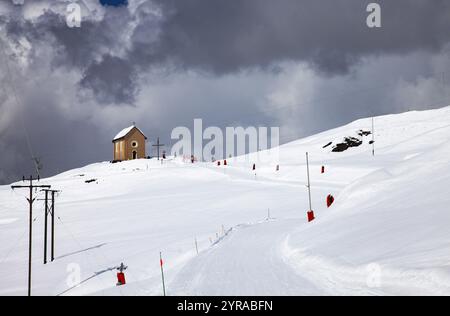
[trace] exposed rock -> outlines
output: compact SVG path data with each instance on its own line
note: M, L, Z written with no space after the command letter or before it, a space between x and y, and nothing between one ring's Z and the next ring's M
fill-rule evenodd
M358 130L358 135L362 137L363 136L368 136L372 134L371 131L360 130L359 132Z

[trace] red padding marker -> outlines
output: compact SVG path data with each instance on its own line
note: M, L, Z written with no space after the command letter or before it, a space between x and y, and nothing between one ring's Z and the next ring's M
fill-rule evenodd
M334 202L334 198L330 193L327 197L326 203L327 201L327 207L329 208Z
M224 160L224 166L227 166L227 160Z
M125 285L126 283L125 276L123 271L127 269L127 265L126 267L122 262L121 265L116 269L120 272L117 273L117 286Z
M314 211L311 210L307 212L308 223L309 222L310 222L314 220L315 219L314 215Z
M118 272L117 275L117 281L118 279L117 285L125 285L126 283L125 276L123 272Z

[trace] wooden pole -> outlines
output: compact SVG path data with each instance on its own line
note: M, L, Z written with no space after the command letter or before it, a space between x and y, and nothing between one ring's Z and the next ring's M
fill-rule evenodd
M311 212L312 208L311 193L310 177L309 166L309 155L307 151L306 155L307 169L307 176L308 186L307 184L309 195L309 209Z
M33 185L33 178L31 175L29 180L30 182L29 186L23 185L25 186L11 186L12 189L21 188L28 188L29 190L29 198L27 198L27 200L29 204L29 236L28 267L28 296L31 296L31 291L32 269L32 239L33 207L32 209L35 198L34 200L33 196L33 189L38 188L50 188L50 185ZM25 181L25 177L23 177L23 181Z
M28 273L28 296L31 296L31 289L32 269L32 223L33 221L32 216L33 210L32 212L33 196L33 191L32 176L30 176L30 185L29 189L30 195L28 202L29 202L29 252Z
M49 210L48 205L48 190L45 190L45 210L44 235L44 264L48 263L47 262L47 240L48 222L48 214Z
M52 216L51 220L52 220L51 242L51 259L52 263L54 261L55 243L55 191L53 191L51 192L52 198L52 208L51 206L52 211L51 212Z
M160 263L162 278L163 294L163 296L166 296L165 283L164 275L163 262L162 258L162 254L160 251Z

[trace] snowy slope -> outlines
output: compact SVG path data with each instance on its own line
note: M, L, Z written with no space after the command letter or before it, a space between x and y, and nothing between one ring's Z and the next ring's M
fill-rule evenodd
M362 119L345 126L284 145L279 148L280 172L275 172L275 162L257 163L256 175L250 168L255 161L255 154L228 161L228 166L218 167L210 163L189 164L175 159L161 164L156 160L141 160L114 164L100 163L69 171L41 182L63 191L57 198L56 261L43 266L43 204L37 201L35 209L33 260L33 295L162 295L159 252L163 253L168 295L341 295L450 294L450 219L449 170L450 106L444 109L376 117L376 157L371 156L370 136L363 137L363 145L340 153L331 153L331 147L321 148L330 141L339 142L346 136L355 136L359 129L371 130L371 119ZM13 191L7 186L1 186L0 194L0 269L2 276L0 295L26 295L27 275L27 231L28 215L25 191ZM307 201L305 151L310 152L313 207L317 220L306 223ZM130 267L126 270L127 286L115 287L115 267L122 261ZM75 287L70 286L72 268L80 266L81 284ZM331 192L336 198L335 204L327 210L324 197ZM319 173L321 165L326 166L326 174ZM258 154L262 159L274 150ZM88 185L85 181L90 179L98 179ZM198 256L195 247L196 238L199 250Z

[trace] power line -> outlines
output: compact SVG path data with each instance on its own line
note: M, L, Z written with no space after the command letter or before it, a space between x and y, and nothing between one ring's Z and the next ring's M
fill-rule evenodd
M12 247L7 251L5 256L0 260L0 264L3 264L9 257L13 252L19 245L23 238L26 234L27 233L27 229L24 229L24 230L16 241L14 242ZM33 223L35 223L38 218L38 216L37 216L33 219Z
M6 68L13 94L15 102L20 114L22 126L22 130L24 133L28 149L32 159L34 163L35 170L39 178L40 176L40 171L39 164L36 160L32 147L28 131L25 123L22 104L19 99L16 86L13 78L11 69L6 51L4 45L3 40L0 39L0 43L1 49L5 62Z

